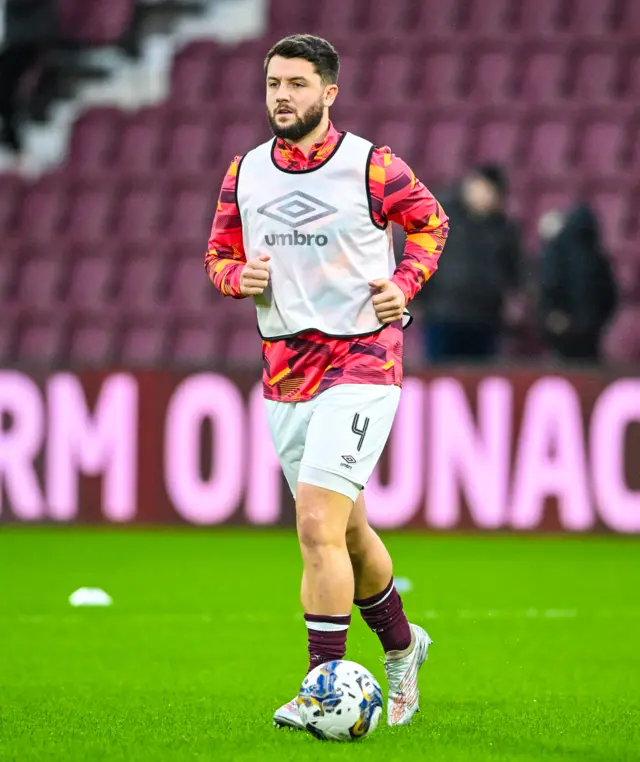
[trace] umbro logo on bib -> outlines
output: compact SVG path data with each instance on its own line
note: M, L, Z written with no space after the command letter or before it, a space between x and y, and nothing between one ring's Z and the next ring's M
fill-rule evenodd
M266 216L295 230L301 226L338 213L337 209L301 191L293 191L269 202L258 208L258 213Z

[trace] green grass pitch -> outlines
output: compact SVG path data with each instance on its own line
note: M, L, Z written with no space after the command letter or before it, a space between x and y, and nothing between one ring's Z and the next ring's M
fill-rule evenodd
M307 734L272 728L271 717L274 708L294 695L306 669L306 640L298 603L300 561L294 534L280 531L162 529L122 530L39 528L5 528L0 531L0 754L2 762L182 760L277 762L325 759L420 760L458 762L564 760L579 762L640 760L640 540L627 538L388 535L387 540L396 561L396 575L409 578L414 588L403 597L410 619L425 625L435 642L421 676L422 710L411 727L391 729L382 725L369 739L353 744L320 743ZM378 642L355 615L346 656L367 665L384 685ZM110 609L72 609L67 596L81 586L102 586L115 600Z

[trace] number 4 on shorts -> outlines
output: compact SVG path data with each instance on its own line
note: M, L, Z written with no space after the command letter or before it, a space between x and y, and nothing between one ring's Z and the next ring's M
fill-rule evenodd
M370 419L366 416L360 428L360 416L356 413L353 420L352 427L352 432L358 436L359 436L359 441L357 447L357 451L360 451L367 431Z

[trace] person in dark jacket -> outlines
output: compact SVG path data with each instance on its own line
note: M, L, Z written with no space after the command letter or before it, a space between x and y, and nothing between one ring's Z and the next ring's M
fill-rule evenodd
M437 273L424 287L420 301L426 321L427 358L433 363L456 361L483 361L494 357L498 352L504 317L504 304L507 293L518 288L521 251L519 226L506 215L505 204L508 190L506 177L500 167L493 165L481 165L472 170L449 199L442 198L450 219L450 232L447 245L447 254L442 259Z
M15 152L21 151L21 142L18 124L18 94L22 78L37 62L41 54L55 38L57 15L53 0L6 0L5 13L5 36L0 52L0 144Z
M608 258L601 244L598 221L592 209L586 204L581 203L575 206L567 215L558 233L543 245L541 267L541 278L539 300L539 315L542 333L549 348L562 359L592 362L597 362L600 352L600 344L603 330L614 314L618 299L617 284Z

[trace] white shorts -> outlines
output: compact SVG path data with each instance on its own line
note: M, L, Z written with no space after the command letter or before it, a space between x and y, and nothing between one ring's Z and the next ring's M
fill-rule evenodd
M332 490L345 495L354 501L369 479L380 457L389 436L400 398L401 388L391 385L378 385L342 384L330 388L309 401L294 403L266 400L267 417L272 437L285 477L294 496L299 481Z

